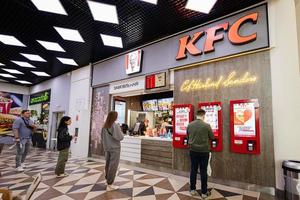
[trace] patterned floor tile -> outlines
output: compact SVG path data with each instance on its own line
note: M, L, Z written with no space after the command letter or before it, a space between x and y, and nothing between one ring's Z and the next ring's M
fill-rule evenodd
M120 190L108 192L106 190L106 183L104 171L105 167L105 163L81 158L70 158L67 163L66 170L70 176L59 178L54 174L55 166L57 161L58 153L49 151L42 151L38 149L33 149L28 156L26 162L27 167L24 173L15 173L15 155L13 150L4 149L0 157L0 170L3 174L0 178L0 187L7 187L12 190L14 195L20 195L25 198L27 188L29 187L34 176L38 173L42 173L42 181L33 195L32 199L41 200L103 200L153 200L190 200L201 199L201 196L191 196L189 190L189 180L185 177L170 175L166 176L161 173L153 171L139 169L135 167L120 167L114 184L120 186ZM248 191L236 192L241 190L211 183L208 184L211 189L212 195L209 199L218 200L255 200L259 197L259 193ZM200 188L200 181L198 181L197 188Z

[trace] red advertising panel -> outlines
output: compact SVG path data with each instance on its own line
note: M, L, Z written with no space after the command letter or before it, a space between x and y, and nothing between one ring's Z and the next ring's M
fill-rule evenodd
M212 128L215 139L214 141L211 141L211 150L217 152L223 151L222 150L223 146L222 135L222 106L221 102L207 102L203 103L200 103L198 104L198 108L200 108L206 111L205 118L205 122L210 124L211 128Z
M231 151L236 153L251 154L260 154L260 139L259 116L259 105L257 99L252 99L250 100L236 100L230 102L230 119L231 141Z
M193 110L193 106L190 104L184 104L182 105L174 105L173 108L173 144L174 148L188 148L187 133L187 127L190 121L191 122L193 119L194 112Z

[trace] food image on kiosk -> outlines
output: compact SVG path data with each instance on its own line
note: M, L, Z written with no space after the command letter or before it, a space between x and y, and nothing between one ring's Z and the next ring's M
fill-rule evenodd
M174 105L173 108L173 122L174 120L173 127L174 125L173 130L174 130L173 135L173 144L174 148L188 148L187 131L187 127L189 123L193 120L194 111L193 110L193 106L190 104L183 104L181 105Z
M238 100L230 102L230 116L231 144L231 151L236 153L251 154L260 154L260 140L259 117L259 107L257 99L252 99L250 100Z
M222 103L220 102L203 102L205 103L200 103L198 104L198 108L200 108L206 111L205 118L205 120L204 121L209 124L210 124L211 128L212 128L215 139L216 140L211 141L211 150L217 152L223 151L222 150L223 146L222 132Z

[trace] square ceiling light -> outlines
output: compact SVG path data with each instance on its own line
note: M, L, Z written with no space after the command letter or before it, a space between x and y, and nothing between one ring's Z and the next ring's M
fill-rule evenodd
M35 5L38 10L47 12L59 14L63 15L67 15L67 14L60 1L58 0L31 0L34 5Z
M65 52L65 51L58 43L45 41L37 40L37 42L39 42L42 46L48 50L63 52Z
M56 31L60 34L63 39L66 40L80 42L84 42L84 41L80 34L78 30L64 28L58 27L54 27Z
M7 78L17 78L15 76L5 73L0 73L0 76Z
M4 64L2 63L0 63L0 66L4 66Z
M91 1L87 1L93 17L96 21L108 22L110 23L119 24L117 12L116 6L102 3Z
M100 34L103 42L105 46L110 46L114 47L123 48L122 39L122 38L114 36L107 35L103 34Z
M21 80L16 80L16 82L18 82L22 84L32 84L32 83L27 81Z
M16 46L26 47L25 45L13 36L0 34L0 41L5 44L7 45L11 45Z
M211 10L214 6L217 1L218 0L188 0L188 1L185 8L199 12L207 14L209 14Z
M78 66L78 65L73 59L65 58L57 57L58 60L64 64Z
M35 71L31 71L32 73L38 76L46 77L50 77L50 75L44 72Z
M45 60L41 57L39 55L31 54L19 53L22 55L32 61L33 61L48 62Z
M36 68L36 67L27 62L19 61L10 61L22 67L32 68Z
M157 0L142 0L140 1L148 2L149 3L157 5L155 4L157 4Z
M24 73L14 69L3 68L1 69L12 74L24 74Z

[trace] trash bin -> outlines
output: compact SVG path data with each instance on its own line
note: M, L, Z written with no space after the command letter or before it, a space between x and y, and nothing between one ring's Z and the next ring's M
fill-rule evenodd
M284 161L282 164L283 172L284 170L285 189L285 199L290 200L300 200L300 161L288 160L289 161Z

